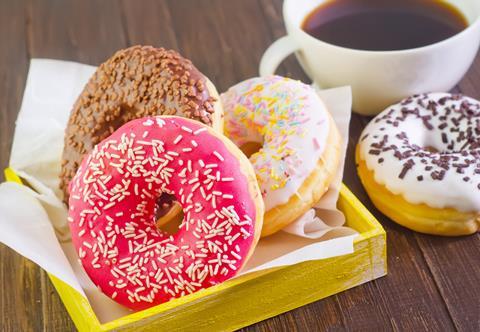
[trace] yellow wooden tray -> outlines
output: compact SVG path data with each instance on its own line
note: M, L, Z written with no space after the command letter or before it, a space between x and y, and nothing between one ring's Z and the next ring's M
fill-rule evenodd
M88 301L75 290L54 276L49 274L51 280L71 317L79 331L205 331L234 330L254 323L340 292L385 275L387 270L386 259L386 235L381 225L346 186L342 187L337 207L345 214L348 226L356 230L361 234L354 241L355 253L332 258L305 262L290 266L251 273L198 292L140 312L134 313L104 324L100 323ZM8 168L5 172L7 181L22 183L17 175Z

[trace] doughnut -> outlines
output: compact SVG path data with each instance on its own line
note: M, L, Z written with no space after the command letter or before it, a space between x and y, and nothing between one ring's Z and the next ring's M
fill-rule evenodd
M85 271L100 290L119 303L133 310L144 309L220 283L237 275L251 255L259 238L263 220L264 206L252 166L240 150L225 137L209 127L194 120L173 116L155 116L133 120L124 125L94 148L84 159L70 185L69 210L68 219L72 235L72 240ZM163 193L175 196L183 208L184 218L175 234L168 234L157 228L155 222L157 199Z
M327 190L337 171L340 161L340 135L326 107L313 88L298 81L278 76L249 79L234 86L220 96L225 112L225 134L247 154L251 154L249 158L254 168L265 204L264 225L262 231L262 236L273 234L288 225L302 215L316 203Z
M479 230L480 222L480 102L459 94L431 93L410 97L388 108L372 120L364 130L358 143L356 155L358 174L369 196L376 207L388 217L399 224L416 231L429 234L452 236L472 234Z
M110 135L118 128L128 121L146 116L159 115L178 115L197 120L221 132L223 127L222 110L217 92L212 83L187 60L174 51L148 46L135 46L117 52L109 59L99 66L85 87L74 105L66 128L60 178L60 187L64 194L64 200L68 203L68 184L73 177L84 155L90 152L95 145Z

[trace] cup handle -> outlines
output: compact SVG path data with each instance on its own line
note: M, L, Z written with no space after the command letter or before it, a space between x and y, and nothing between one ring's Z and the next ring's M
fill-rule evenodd
M299 45L288 35L278 39L272 44L269 47L264 53L260 62L259 71L260 76L264 76L273 75L282 61L288 56L299 49Z

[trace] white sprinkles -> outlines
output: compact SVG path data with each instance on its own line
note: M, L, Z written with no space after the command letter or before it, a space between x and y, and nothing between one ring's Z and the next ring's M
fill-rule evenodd
M169 124L184 121L149 118L140 120L143 130L138 140L133 132L114 135L94 149L73 180L71 192L69 219L78 253L85 268L92 278L106 280L101 290L117 301L131 303L131 307L137 308L146 304L159 303L188 294L217 283L236 274L243 263L243 257L248 251L248 244L252 242L253 222L250 216L237 214L234 192L223 192L219 189L236 180L229 174L223 174L222 164L226 158L216 150L200 156L194 154L201 144L201 134L206 132L206 128L193 129L185 125L180 127L181 131L171 143L155 139L155 124L164 131ZM163 193L168 193L176 196L183 205L185 216L178 233L174 236L159 232L154 223L155 197L159 197Z

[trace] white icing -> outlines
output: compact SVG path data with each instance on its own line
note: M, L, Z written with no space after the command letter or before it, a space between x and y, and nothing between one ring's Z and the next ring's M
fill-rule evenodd
M480 158L480 102L467 97L453 98L451 94L441 93L416 96L410 99L388 108L369 123L362 134L360 144L360 158L365 161L369 170L373 170L375 181L380 184L385 185L388 190L394 194L400 194L409 202L415 204L424 203L431 207L438 208L444 208L451 207L461 211L480 211ZM407 153L413 144L421 148L414 152L412 156L400 160L394 154L394 150L383 151L376 155L376 143L382 140L386 134L389 142L384 146L396 145L400 152ZM395 118L402 116L402 110L419 110L419 116L410 113L403 121L399 121L397 127L386 121L395 121ZM442 169L442 165L431 163L432 158L438 160L443 156L448 159L448 169ZM404 170L404 165L410 158L415 164L405 173L403 179L399 176ZM426 108L430 100L436 103L437 114ZM432 116L426 121L434 127L429 130L420 117ZM406 133L410 146L405 146L405 140L396 136L402 133ZM422 148L432 147L440 152L428 152ZM442 179L434 179L441 171L445 171ZM469 140L462 139L460 131L469 136ZM469 163L459 171L457 165ZM443 97L446 102L442 107L439 102ZM442 123L448 123L447 128L442 128ZM447 109L454 110L447 115ZM420 182L419 176L424 177ZM455 162L452 158L459 158ZM428 170L429 165L434 168ZM382 158L384 162L378 162Z
M239 147L248 142L254 142L262 144L262 148L250 157L263 195L267 211L274 207L288 202L315 168L325 149L330 124L326 107L312 87L297 81L277 76L249 79L234 86L221 96L225 112L225 127L226 135L231 138Z

